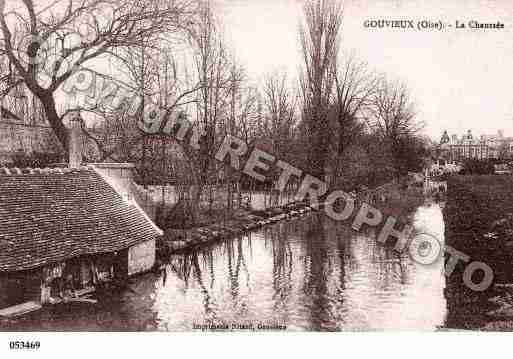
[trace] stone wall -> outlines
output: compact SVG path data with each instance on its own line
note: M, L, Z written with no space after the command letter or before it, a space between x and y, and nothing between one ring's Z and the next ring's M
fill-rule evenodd
M26 153L30 153L35 151L40 152L44 152L49 142L49 140L53 135L50 129L35 127L29 127L16 125L11 123L3 123L0 120L0 165L3 164L8 163L14 153L21 150Z
M132 247L128 250L128 274L129 276L141 273L148 271L153 267L155 263L156 251L156 244L155 240L151 240L146 242L138 244Z
M133 173L134 165L129 163L96 163L91 165L96 169L94 170L102 176L106 182L107 182L128 202L132 201L138 204L140 207L152 221L155 221L156 213L156 205L151 193L135 183L133 179Z
M41 297L41 274L40 270L33 270L35 271L18 272L0 275L0 309L30 301L40 301Z

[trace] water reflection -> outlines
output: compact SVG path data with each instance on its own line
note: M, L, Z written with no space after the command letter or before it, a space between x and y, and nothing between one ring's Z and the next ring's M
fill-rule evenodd
M164 272L159 274L151 274L135 279L127 290L111 297L110 302L102 299L99 305L71 313L64 309L14 324L13 329L77 330L193 330L193 325L216 324L283 324L290 330L365 330L400 329L433 330L443 324L446 306L443 294L444 281L441 262L428 267L413 263L408 256L398 254L375 243L373 233L357 233L318 214L307 218L275 225L253 234L214 245L205 249L181 255L172 256ZM443 238L443 220L437 204L420 207L414 217L417 231L429 231Z
M156 288L156 299L153 308L157 315L160 330L190 330L194 324L245 323L281 323L293 330L362 330L387 329L434 329L443 323L445 312L445 301L443 297L443 277L440 263L427 267L414 264L408 256L398 254L375 243L373 233L357 234L320 216L314 216L295 222L282 223L252 235L225 242L203 250L171 258L166 286ZM419 208L415 221L418 230L441 226L437 231L443 234L439 207L432 205Z

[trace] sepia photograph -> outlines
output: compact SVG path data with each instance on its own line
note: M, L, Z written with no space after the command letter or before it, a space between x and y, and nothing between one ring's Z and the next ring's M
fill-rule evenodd
M10 351L38 351L44 344L38 334L99 332L122 333L191 333L222 336L245 334L287 335L310 332L435 332L442 336L452 332L513 332L513 3L509 1L413 0L0 0L0 332L8 334L3 344Z

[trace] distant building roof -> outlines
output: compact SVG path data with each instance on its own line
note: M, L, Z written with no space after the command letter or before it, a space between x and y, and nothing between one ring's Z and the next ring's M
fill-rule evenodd
M20 171L0 169L0 272L26 270L80 256L118 251L154 238L160 234L149 218L144 215L138 207L127 202L96 172L88 167L75 170L63 169Z

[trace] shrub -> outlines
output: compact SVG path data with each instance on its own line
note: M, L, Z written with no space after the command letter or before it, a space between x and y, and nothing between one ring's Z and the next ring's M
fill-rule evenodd
M494 166L494 162L490 160L486 160L468 159L463 164L463 168L460 172L460 174L467 175L487 175L494 174L495 170Z

